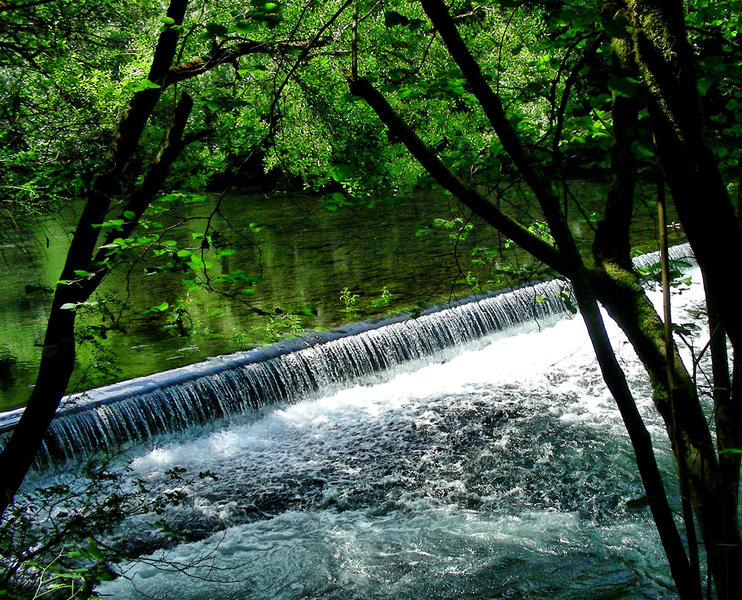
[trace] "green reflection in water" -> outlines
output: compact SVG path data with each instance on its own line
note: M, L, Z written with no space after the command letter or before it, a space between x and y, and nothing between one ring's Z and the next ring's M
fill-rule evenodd
M460 236L470 221L455 221L462 211L444 196L428 196L331 211L324 207L321 198L290 195L237 195L226 198L210 223L217 233L204 257L213 265L207 273L212 289L184 285L184 280L195 277L191 270L146 274L165 262L148 251L142 259L115 268L95 298L100 305L80 312L78 366L69 389L74 391L163 370L272 341L303 329L326 328L386 313L453 300L483 289L492 289L514 283L505 277L511 266L530 265L530 259L511 250L479 265L470 263L472 249L499 247L504 243L490 228L472 219L473 229ZM0 409L23 404L33 384L52 288L60 274L75 213L73 209L26 226L22 246L4 245L0 285ZM178 248L192 247L200 257L201 236L217 199L209 198L206 202L183 205L153 217L163 223L157 234L177 241ZM239 271L257 279L252 295L235 297L224 294L231 288L217 279ZM572 189L588 207L599 204L603 195L597 185L578 181ZM589 245L591 229L573 209L572 229ZM637 238L645 241L654 239L652 220L644 219ZM105 340L98 335L100 324L106 326Z

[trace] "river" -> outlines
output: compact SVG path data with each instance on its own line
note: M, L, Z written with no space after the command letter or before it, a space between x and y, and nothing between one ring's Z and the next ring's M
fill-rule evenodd
M247 413L239 417L136 444L112 459L117 489L136 490L142 507L111 535L101 535L104 543L145 555L115 567L123 576L98 588L103 597L136 600L147 598L307 600L431 600L435 598L500 599L670 599L675 593L648 508L631 508L630 501L644 496L629 442L613 400L606 390L580 318L564 318L550 325L532 322L359 381ZM644 371L621 333L609 322L609 334L651 432L671 491L673 462L660 419L654 411ZM697 277L692 287L682 286L674 293L674 310L678 323L692 322L702 301L702 288ZM33 482L84 485L85 463L70 461L61 470L40 472ZM156 501L167 498L166 510Z
M212 221L214 243L205 256L214 265L210 270L211 290L183 284L184 279L203 284L205 275L197 271L155 272L164 260L153 255L158 244L148 244L147 259L123 263L111 273L94 299L97 306L79 311L77 368L68 390L72 392L188 364L207 357L241 350L297 333L300 329L321 329L381 314L451 301L477 291L513 284L507 273L531 261L513 251L479 266L471 262L471 250L502 245L491 230L473 218L474 229L459 237L456 233L470 221L455 222L462 210L445 196L431 194L361 204L332 212L320 196L250 194L227 196ZM21 224L15 240L0 249L0 410L24 404L35 378L52 287L59 276L77 211L75 205L54 215ZM163 201L151 219L163 225L148 232L175 243L178 249L200 249L202 235L217 196L202 196L203 200L172 206ZM604 191L595 182L582 181L571 184L589 214L601 201ZM651 249L654 239L652 218L644 208L637 211L635 242ZM221 293L231 288L215 280L242 270L249 280L250 296L226 296ZM570 226L582 239L589 240L589 226L574 207Z

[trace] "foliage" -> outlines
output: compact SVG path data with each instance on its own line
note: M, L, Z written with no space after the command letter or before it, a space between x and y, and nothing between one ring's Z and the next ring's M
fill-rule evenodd
M352 293L348 287L346 287L341 291L340 298L345 308L343 310L348 313L354 313L358 310L356 306L359 297L358 294Z
M252 231L230 233L217 227L221 202L198 220L177 219L178 207L205 201L204 189L233 181L249 184L248 165L281 172L282 182L321 193L327 210L372 204L382 197L401 199L412 191L446 188L463 202L420 231L441 233L454 245L477 234L472 212L501 230L497 244L474 246L473 262L489 266L497 282L538 275L543 264L572 278L586 321L600 298L630 334L648 369L680 463L691 471L695 508L708 518L716 499L707 479L719 468L739 472L738 440L721 439L714 445L707 425L667 404L677 390L665 379L671 349L658 353L662 320L649 313L639 284L657 272L632 272L624 255L604 239L616 221L609 212L623 193L635 203L635 193L620 184L653 176L662 167L679 204L684 174L673 171L672 128L698 134L687 171L739 179L742 126L740 2L689 1L683 29L696 61L662 79L655 77L638 40L662 34L661 22L643 23L642 3L455 1L446 14L476 68L468 71L452 43L432 22L430 2L356 2L352 3L191 2L181 23L147 0L130 3L52 0L0 5L0 215L10 232L19 217L86 200L86 219L103 201L113 208L83 221L72 242L91 246L72 255L58 284L50 319L74 325L75 316L100 312L77 331L77 339L104 353L107 333L120 326L117 307L126 303L127 290L91 295L110 268L142 268L154 276L176 276L192 291L209 290L247 303L260 279L251 266L229 264L237 244L249 244ZM106 576L98 568L97 547L86 536L76 547L61 545L42 562L27 559L28 569L71 585ZM680 97L700 92L705 133L678 117L661 87L674 79L694 82ZM184 338L195 328L189 307L157 299L140 318L166 317L169 331ZM123 131L119 122L149 98L156 99L122 164L114 164ZM569 177L588 175L609 181L607 197L589 205L573 193ZM168 136L185 99L193 99L166 178L150 183L173 141ZM272 314L254 307L266 317L265 335L272 340L302 329L297 313ZM161 78L150 75L158 58L153 41L171 33L178 35L173 61ZM338 296L347 314L356 315L360 299L349 284ZM485 284L463 265L458 283L473 289ZM566 223L576 214L588 233L576 237ZM680 408L702 411L694 391ZM694 244L693 221L687 208L681 218ZM387 289L372 305L387 306L392 297ZM668 70L683 52L671 53L666 42ZM728 195L710 190L708 197L728 204ZM724 410L714 412L723 438ZM707 141L714 164L702 164ZM517 243L535 258L514 253ZM738 547L738 537L717 547ZM389 114L405 124L390 127ZM77 572L77 558L90 565ZM116 179L99 191L107 176ZM482 92L482 81L496 100ZM694 528L686 513L687 533Z
M393 300L394 296L385 285L382 289L379 297L371 301L371 306L374 308L380 308L388 306L391 302Z
M292 313L285 313L280 315L268 317L265 329L267 341L276 341L287 335L295 335L302 331L302 324L300 316Z
M193 483L215 478L210 471L189 474L177 466L164 473L165 491L154 492L146 481L136 480L133 486L122 486L122 475L99 458L98 464L89 463L73 474L59 475L51 482L20 494L6 519L0 525L0 545L3 551L3 559L0 563L0 597L18 600L29 600L33 598L96 599L100 597L94 591L97 584L118 577L117 563L127 560L134 554L170 546L189 537L161 516L189 505L188 487ZM122 539L117 533L126 523L145 516L154 526L153 533L143 540ZM153 563L168 568L167 564L154 559Z

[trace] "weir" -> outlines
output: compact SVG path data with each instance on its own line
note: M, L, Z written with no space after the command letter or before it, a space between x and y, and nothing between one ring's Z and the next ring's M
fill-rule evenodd
M445 307L430 307L417 316L402 315L375 322L363 322L278 343L264 349L218 357L196 364L100 388L65 398L45 440L43 451L36 461L39 466L60 460L82 457L97 451L111 450L133 441L142 441L159 434L181 431L219 419L239 416L272 404L306 399L323 390L365 378L411 361L425 358L495 333L528 323L546 325L561 317L571 314L561 296L571 292L566 281L552 280L470 298ZM22 409L0 414L0 447L4 442L22 413ZM695 264L689 246L685 244L671 248L670 259ZM648 268L659 260L657 252L635 258L637 268Z

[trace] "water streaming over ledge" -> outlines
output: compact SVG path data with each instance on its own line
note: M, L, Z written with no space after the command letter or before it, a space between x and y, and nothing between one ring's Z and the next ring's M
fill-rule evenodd
M219 419L242 415L271 404L307 399L323 391L446 351L452 351L485 336L526 324L541 326L571 314L561 296L570 289L564 281L553 280L468 299L444 308L433 307L414 317L404 315L377 322L362 322L340 329L282 342L261 350L239 353L101 388L66 398L47 435L40 463L81 457L97 451L114 449L129 442L145 440L159 434L181 431ZM0 446L20 416L22 410L0 414ZM671 259L693 263L690 247L686 244L671 248ZM638 269L658 263L658 253L650 253L634 259Z

